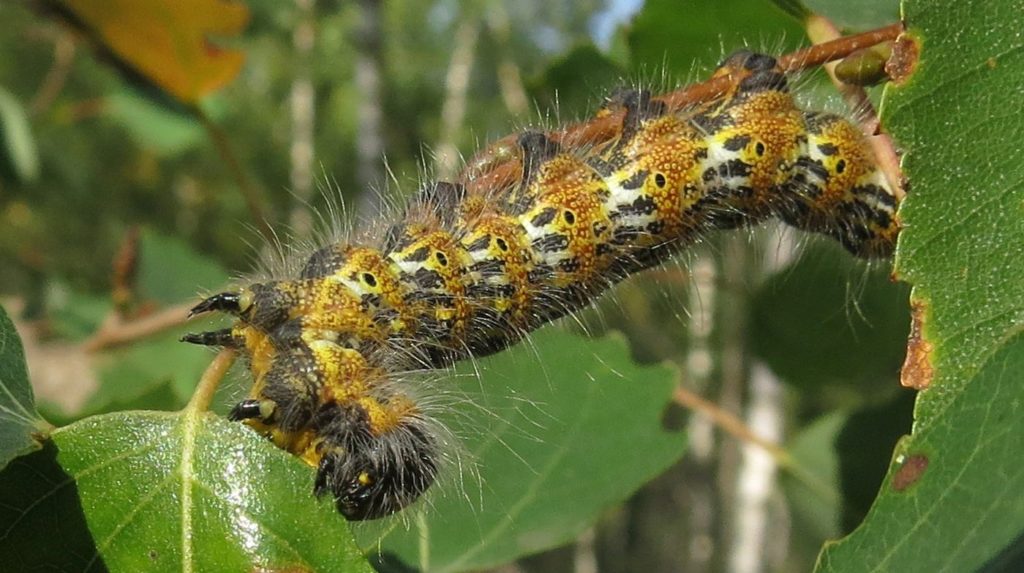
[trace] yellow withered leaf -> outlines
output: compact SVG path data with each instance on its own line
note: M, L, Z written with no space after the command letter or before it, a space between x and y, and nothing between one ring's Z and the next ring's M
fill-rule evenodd
M54 0L60 7L97 42L122 63L182 102L193 103L230 82L238 73L244 61L244 55L241 51L221 49L213 41L217 39L238 35L249 21L249 10L243 3L232 0Z

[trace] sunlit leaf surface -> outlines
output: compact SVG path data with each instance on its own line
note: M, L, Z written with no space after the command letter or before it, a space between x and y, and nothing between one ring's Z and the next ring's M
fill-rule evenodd
M229 83L238 74L245 56L240 51L218 48L217 41L240 33L248 21L248 9L241 2L217 0L52 0L105 49L126 66L185 103L192 103Z
M886 124L906 151L904 167L912 188L901 214L905 225L897 259L898 275L915 286L911 297L921 336L910 349L928 368L918 369L916 383L927 386L917 401L914 434L898 446L885 483L866 521L851 536L825 549L818 566L821 571L974 571L994 559L1024 531L1024 387L1020 373L1024 370L1024 209L1024 149L1019 140L1024 128L1024 94L1019 87L1024 76L1024 4L1018 0L983 1L909 0L903 5L911 36L921 47L917 70L904 85L891 87L884 105Z

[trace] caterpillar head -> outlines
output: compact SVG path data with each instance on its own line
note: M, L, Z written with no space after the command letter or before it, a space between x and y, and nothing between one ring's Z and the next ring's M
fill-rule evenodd
M338 511L349 520L370 520L388 516L415 502L434 482L439 469L439 449L435 439L429 434L424 421L414 416L385 431L375 434L370 431L365 414L357 407L344 408L335 405L332 414L321 413L328 422L320 431L321 443L319 447L322 455L317 470L314 492L318 497L329 493L334 498Z

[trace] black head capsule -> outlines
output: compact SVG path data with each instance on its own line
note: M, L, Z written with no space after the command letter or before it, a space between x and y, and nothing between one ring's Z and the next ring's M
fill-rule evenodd
M338 511L346 518L354 521L378 519L396 513L416 501L434 482L438 473L440 456L437 443L415 422L409 422L375 437L369 434L340 436L328 434L324 435L323 456L318 466L313 493L319 497L327 493L333 497ZM340 448L338 443L348 443Z

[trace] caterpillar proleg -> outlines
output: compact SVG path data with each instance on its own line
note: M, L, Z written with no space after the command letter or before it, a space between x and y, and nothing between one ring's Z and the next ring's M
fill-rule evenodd
M620 91L608 99L601 113L625 110L614 139L603 144L575 144L530 131L519 134L513 152L522 171L512 183L489 185L439 181L426 183L381 236L369 240L325 245L312 253L296 276L257 283L207 298L191 312L219 311L237 317L232 328L186 336L187 342L236 348L247 358L254 382L249 395L230 413L317 469L314 493L332 496L339 511L350 520L374 519L394 513L418 499L434 482L442 465L435 423L400 380L410 371L444 367L462 359L500 351L542 325L585 306L622 279L653 266L712 231L754 225L774 216L795 227L832 237L857 257L888 257L898 236L897 198L878 169L862 132L844 117L800 109L789 92L785 73L773 57L742 50L726 59L715 73L732 79L729 91L709 102L674 111L644 91ZM486 168L475 175L486 182Z

